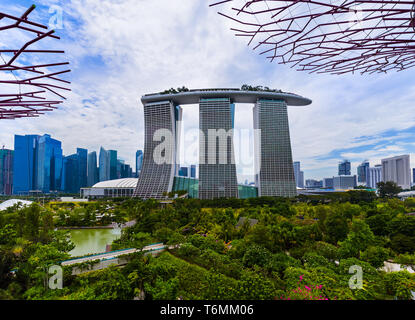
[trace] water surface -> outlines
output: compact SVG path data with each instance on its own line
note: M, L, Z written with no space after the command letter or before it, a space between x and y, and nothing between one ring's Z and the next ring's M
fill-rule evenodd
M68 253L72 256L80 256L84 255L100 253L105 252L106 246L108 244L110 244L121 236L121 229L75 229L70 231L71 241L75 244L75 248Z

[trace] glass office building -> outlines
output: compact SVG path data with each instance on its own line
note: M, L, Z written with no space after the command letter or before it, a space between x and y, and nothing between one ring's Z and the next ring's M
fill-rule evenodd
M367 185L368 179L369 162L367 161L363 161L357 168L357 177L358 181L356 181L360 184L368 186Z
M4 149L0 149L0 195L11 195L13 191L13 150Z
M345 161L339 163L338 168L338 175L345 175L350 176L351 174L351 165L350 161L346 160L343 160Z
M62 175L63 157L62 153L61 142L55 139L52 139L50 135L46 134L42 136L34 135L29 135L23 136L15 135L15 141L14 145L15 149L13 169L14 173L13 182L13 193L18 195L21 194L27 194L31 192L39 192L48 193L52 191L58 191L62 190Z
M304 188L304 174L302 170L301 172L301 165L299 161L295 161L293 164L295 180L296 182L296 186L299 188Z
M118 178L117 175L117 151L113 150L109 150L108 153L109 153L109 157L110 175L110 180L113 180Z
M36 190L37 160L37 149L39 137L38 135L27 135L23 136L19 135L15 135L14 142L13 181L13 194L19 195L22 194L27 194L31 191Z
M88 151L87 149L79 148L77 148L77 152L79 164L79 171L80 187L82 188L87 186L87 173L88 169L87 167Z
M99 159L99 181L105 181L110 180L110 163L109 152L102 147L100 148Z
M136 177L139 177L142 167L143 159L143 151L141 150L137 150L136 153Z
M87 149L77 148L77 153L66 157L64 157L63 164L62 182L63 190L68 193L79 193L81 188L85 188L87 185L88 158L88 154ZM96 158L95 160L95 167L96 165Z
M88 187L92 187L94 185L98 182L99 182L98 172L97 161L97 155L95 151L92 152L88 154L87 167L88 168L87 173L87 185Z
M61 142L52 138L47 133L39 138L38 142L37 153L37 174L36 179L37 183L36 188L44 193L48 193L52 191L60 191L61 187L63 158L61 144Z
M63 165L63 180L62 178L64 188L64 192L69 193L80 193L81 183L80 166L81 162L80 159L79 154L74 154L64 158Z

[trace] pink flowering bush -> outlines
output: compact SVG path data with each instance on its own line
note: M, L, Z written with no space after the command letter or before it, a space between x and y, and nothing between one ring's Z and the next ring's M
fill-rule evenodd
M299 280L297 284L297 288L290 290L290 292L281 295L275 298L277 300L329 300L322 291L323 285L307 285L300 283L304 280L304 275L300 275Z

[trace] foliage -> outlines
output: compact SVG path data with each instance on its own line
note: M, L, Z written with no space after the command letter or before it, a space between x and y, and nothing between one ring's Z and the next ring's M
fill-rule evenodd
M0 213L0 297L7 299L132 299L136 297L148 299L324 299L409 299L414 283L413 275L403 272L386 273L380 269L386 260L391 259L400 264L413 267L415 263L415 217L407 214L413 211L415 201L392 198L375 199L373 193L363 190L354 190L344 193L316 196L300 196L295 199L264 197L249 199L176 199L170 204L162 204L155 200L120 199L96 201L88 203L70 203L48 202L43 206L37 204L24 208L17 206ZM122 236L112 244L113 249L136 248L159 242L169 245L170 249L155 256L138 253L132 254L124 268L111 267L72 276L70 268L64 267L64 290L47 290L44 284L47 267L69 257L68 253L74 246L67 231L58 229L73 226L102 226L113 222L122 223L135 220L135 224L122 230ZM349 288L351 266L361 267L363 272L363 289ZM241 217L247 218L242 226L235 227Z
M412 298L412 294L411 291L415 291L415 276L410 274L408 271L401 271L397 272L391 272L386 274L384 278L385 278L385 284L387 292L391 295L395 297L400 300L408 300Z
M368 225L363 221L358 219L354 219L352 223L351 229L346 239L338 244L340 244L339 253L341 257L360 257L360 251L366 250L369 245L373 244L375 238L373 233Z
M402 192L402 188L392 181L387 181L385 182L379 182L377 185L378 190L380 198L391 198L396 197L398 193Z

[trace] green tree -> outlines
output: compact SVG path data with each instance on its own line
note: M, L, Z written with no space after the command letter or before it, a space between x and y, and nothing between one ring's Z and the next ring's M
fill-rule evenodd
M159 276L155 280L153 285L146 283L144 285L145 292L150 295L153 300L173 300L177 299L179 286L179 282L178 278L172 278L165 281Z
M272 255L270 251L258 245L254 244L254 245L249 246L242 259L243 264L248 267L252 267L255 265L261 266L265 266L272 258Z
M351 229L345 240L341 242L339 242L340 246L339 252L340 256L344 258L352 257L359 258L360 252L366 250L368 246L374 243L375 237L369 226L362 220L358 219L354 219L352 223Z
M386 273L384 277L387 293L395 297L400 300L408 300L412 299L412 292L410 291L415 291L415 277L405 270L405 271L394 272Z
M241 279L238 283L237 290L238 299L243 300L263 300L272 299L275 297L276 291L274 284L260 273L259 271L253 272L246 271L242 273Z
M337 212L333 212L325 219L325 223L324 224L326 231L327 235L326 237L328 242L333 244L337 244L338 241L340 241L344 240L347 236L349 230L348 228L348 224L346 219L342 214Z
M377 246L369 246L365 251L361 252L360 256L362 260L366 261L376 268L380 268L384 266L384 262L388 259L390 255L388 249Z
M379 182L377 185L378 190L380 198L391 198L396 197L398 193L402 192L402 188L392 181L388 181L386 182Z

